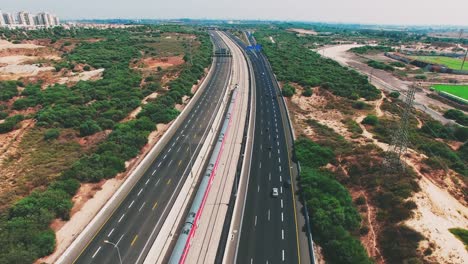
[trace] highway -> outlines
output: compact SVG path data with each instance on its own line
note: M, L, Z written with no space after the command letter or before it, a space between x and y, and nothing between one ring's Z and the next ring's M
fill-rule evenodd
M184 181L188 177L192 162L197 156L220 105L227 86L231 70L231 57L217 57L213 65L213 73L207 81L207 86L196 104L186 118L185 122L179 128L149 168L135 185L123 201L101 228L74 263L142 263L158 233ZM214 45L218 48L226 47L219 35L213 31L210 31Z
M256 111L254 141L251 166L247 194L240 233L240 239L236 259L236 263L300 263L299 243L294 192L295 181L291 179L290 162L290 155L286 141L285 129L279 105L279 92L274 84L275 80L273 74L268 66L266 58L259 52L248 50L247 53L252 63L256 86ZM272 188L278 188L279 193L278 197L272 197Z

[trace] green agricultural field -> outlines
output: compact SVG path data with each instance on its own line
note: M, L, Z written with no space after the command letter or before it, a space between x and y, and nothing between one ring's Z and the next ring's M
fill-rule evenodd
M461 69L461 67L463 60L455 58L440 56L414 56L411 58L427 62L429 63L440 64L444 65L452 69L459 70ZM463 68L463 70L468 70L468 62L466 62Z
M468 85L448 85L441 84L437 85L434 85L433 88L438 91L443 91L468 100Z

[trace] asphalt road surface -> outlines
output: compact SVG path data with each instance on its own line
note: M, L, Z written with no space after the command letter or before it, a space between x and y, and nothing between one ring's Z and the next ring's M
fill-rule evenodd
M216 58L212 75L206 88L196 104L187 117L185 121L142 177L135 185L128 195L79 256L75 263L97 263L101 264L110 263L120 263L119 253L123 263L139 263L143 262L165 219L171 208L184 181L189 175L191 160L194 161L205 139L206 134L217 112L226 89L231 69L231 58ZM212 39L216 47L225 47L224 43L216 32L211 31Z
M257 91L256 102L256 119L251 168L246 201L241 229L239 246L237 256L237 263L299 263L298 233L296 221L295 205L291 183L290 160L285 135L285 128L283 124L278 101L279 92L273 84L275 80L273 75L267 66L266 58L259 52L253 51L246 51L252 63L255 78ZM279 197L272 197L272 188L278 188Z

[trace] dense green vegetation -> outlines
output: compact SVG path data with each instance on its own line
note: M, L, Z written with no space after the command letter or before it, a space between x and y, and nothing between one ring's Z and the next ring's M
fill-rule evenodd
M331 173L318 168L334 160L334 152L329 148L323 147L306 138L300 138L295 143L295 154L297 159L301 164L301 171L300 186L310 212L312 228L316 240L322 247L327 263L372 263L360 241L355 237L352 234L357 232L360 226L360 216L356 209L353 205L351 197L347 190L339 183Z
M369 60L367 63L367 65L376 69L379 69L389 71L394 71L395 69L393 67L382 62L377 61L373 60Z
M2 124L1 122L0 125L0 134L5 133L12 131L17 128L18 123L21 122L24 118L24 116L22 115L13 115L15 116L7 117Z
M207 33L177 26L153 27L146 26L122 30L118 29L108 30L69 30L57 29L32 31L28 37L59 39L63 37L85 38L90 36L103 38L97 42L82 42L71 53L66 56L68 64L85 63L95 68L105 68L103 79L95 82L81 82L70 88L58 84L42 91L38 85L28 85L22 93L23 98L16 101L13 107L18 110L37 105L42 107L36 115L37 127L45 127L44 140L57 139L60 134L58 129L67 128L75 129L82 136L90 135L104 129L113 129L107 139L98 145L93 152L83 157L62 173L56 181L35 191L28 196L18 201L4 214L0 216L0 243L2 247L0 254L0 263L33 263L37 258L50 254L55 248L55 235L49 226L51 221L56 218L68 219L72 203L71 199L82 182L97 182L103 179L112 177L125 170L125 161L135 157L146 143L149 133L155 129L155 123L168 122L177 116L178 112L174 107L176 103L180 103L184 95L191 96L190 89L204 73L204 69L211 63L211 43ZM161 85L153 84L140 88L141 77L138 71L129 70L129 64L146 52L154 52L144 44L152 41L152 37L169 30L196 35L197 48L193 48L190 63L184 64L180 70L179 77L168 83L169 90L144 106L137 119L118 124L131 111L140 105L141 100L148 92L144 89L159 89ZM12 39L22 39L26 37L16 31L3 31L6 37ZM20 116L7 118L3 124L16 125Z
M12 98L17 95L18 95L18 91L17 86L19 86L20 82L14 81L0 81L0 101L6 101Z
M353 70L341 66L336 62L332 60L323 58L315 52L311 51L308 47L314 39L310 38L301 38L292 33L284 31L273 31L262 30L255 33L256 38L259 43L263 45L264 52L266 53L275 73L280 81L297 83L304 87L312 87L319 86L329 90L336 95L346 97L352 99L364 98L368 100L373 100L380 97L380 92L368 82L367 78ZM269 36L273 36L276 43L271 43Z
M374 115L367 115L363 120L361 123L363 124L372 125L376 125L378 122L378 117Z
M350 51L359 54L365 54L373 52L390 52L394 51L394 49L390 47L386 46L370 46L366 45L361 47L351 48Z
M382 165L383 152L372 144L361 146L347 141L332 129L310 119L308 123L315 133L316 143L322 147L332 149L337 157L336 161L346 168L347 174L336 173L334 178L349 188L357 188L366 191L370 203L377 208L377 220L384 229L378 236L378 243L384 257L389 263L418 263L418 242L423 238L419 233L399 223L412 215L411 211L415 208L415 204L407 200L413 192L418 191L418 186L415 175L411 170L386 172ZM357 202L360 211L369 210L362 202ZM363 225L360 230L361 234L365 232L367 227Z
M445 143L436 139L441 139L454 141L465 142L468 137L468 128L457 125L444 125L423 115L418 117L423 121L423 126L420 128L417 127L417 122L415 118L410 118L409 136L409 147L423 153L429 157L427 161L429 166L433 169L445 169L450 168L464 176L468 176L468 159L462 157L461 151L454 151ZM398 128L396 120L382 119L372 129L376 138L383 142L390 143L392 139L392 132ZM401 100L392 104L387 102L383 104L382 109L390 112L394 114L400 115Z
M444 113L444 117L454 120L460 124L466 126L468 126L468 115L465 115L462 111L455 109L449 109Z

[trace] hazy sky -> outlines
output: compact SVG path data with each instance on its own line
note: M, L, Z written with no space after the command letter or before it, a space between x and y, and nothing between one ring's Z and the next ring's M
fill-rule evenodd
M314 0L178 0L0 0L0 8L5 12L10 12L23 10L32 12L47 11L56 14L63 19L98 18L202 18L227 19L295 20L312 21L393 24L468 25L468 0Z

